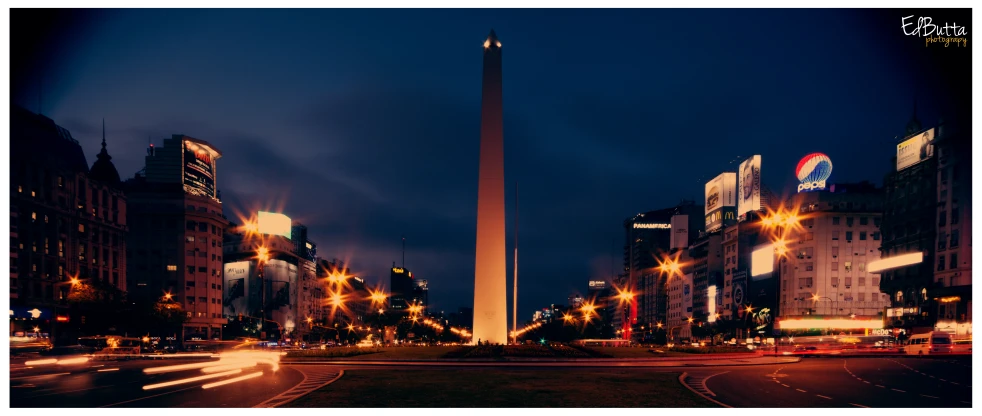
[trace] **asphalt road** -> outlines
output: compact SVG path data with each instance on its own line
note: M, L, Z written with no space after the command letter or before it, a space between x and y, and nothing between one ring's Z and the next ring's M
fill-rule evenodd
M304 377L299 371L282 366L274 373L271 366L262 364L254 368L243 369L241 373L147 390L143 386L206 375L197 368L158 374L144 374L144 368L172 365L202 363L207 360L196 359L170 359L166 360L94 361L79 364L61 365L55 364L28 366L21 364L11 364L10 407L251 407L273 397L303 381ZM203 385L254 373L262 370L262 376L204 390Z
M804 359L797 364L705 369L688 372L695 380L701 381L713 399L725 405L736 407L871 407L897 408L920 407L971 407L971 356L945 358L884 357L878 358L824 358Z
M945 358L918 358L896 357L866 358L809 358L797 363L716 366L709 361L672 367L654 367L630 362L590 370L617 372L644 371L687 373L686 383L721 404L736 407L971 407L971 356ZM277 372L262 365L239 374L148 390L144 386L203 375L197 368L158 374L145 374L144 368L168 365L200 363L204 360L169 359L165 361L90 362L71 365L45 365L28 368L22 364L11 364L11 407L233 407L276 406L321 386L343 369L372 369L382 374L389 370L408 371L439 368L448 371L481 372L484 366L411 366L392 363L384 366L359 364L324 364L280 365ZM262 370L263 376L204 390L202 385ZM555 371L560 378L564 370L582 369L581 363L549 363L549 369L539 367L541 371ZM528 368L528 363L500 363L497 368Z

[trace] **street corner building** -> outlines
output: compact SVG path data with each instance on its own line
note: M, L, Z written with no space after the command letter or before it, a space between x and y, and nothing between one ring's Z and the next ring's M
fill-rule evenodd
M475 269L474 325L473 340L477 341L504 344L508 342L507 334L506 249L505 228L504 161L502 101L502 65L501 44L493 30L483 44L484 51L482 91L477 226Z

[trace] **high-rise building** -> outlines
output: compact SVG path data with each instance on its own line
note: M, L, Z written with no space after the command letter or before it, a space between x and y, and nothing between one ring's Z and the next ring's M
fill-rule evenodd
M883 219L883 239L880 249L884 263L879 271L881 275L881 289L890 296L891 305L886 311L886 324L897 330L905 330L909 334L934 330L950 332L958 337L971 336L971 176L971 157L969 131L958 123L942 122L932 128L922 129L915 110L904 137L897 145L895 162L897 171L888 174L885 181L886 197Z
M131 295L144 302L155 302L168 293L186 311L188 319L183 326L181 340L204 339L220 339L225 321L223 314L223 236L229 222L224 215L217 184L217 159L221 157L219 150L206 141L182 135L174 135L158 148L151 144L147 151L145 169L124 184L128 200L127 221L130 228L128 241L127 283Z
M932 306L932 301L929 291L934 285L938 225L938 184L939 176L938 161L934 153L935 128L924 130L916 116L916 109L907 125L905 137L897 144L894 162L896 169L887 174L884 181L885 194L880 255L882 259L901 259L913 256L917 258L917 262L905 262L903 266L880 270L880 290L890 295L892 308L887 310L887 324L892 327L907 330L908 334L914 331L930 331L937 320L937 312Z
M428 281L425 279L414 279L414 285L412 294L412 298L411 302L418 304L423 306L424 311L428 310L429 305L428 298Z
M704 207L692 201L683 200L680 204L673 207L642 213L624 221L625 237L623 274L617 276L614 287L633 292L636 296L629 302L618 302L612 317L612 325L619 329L622 337L626 339L632 335L632 326L655 325L659 322L664 322L667 305L668 288L665 274L656 269L660 260L675 249L686 248L694 241L704 227Z
M293 222L291 229L291 237L295 245L295 252L299 255L310 261L315 261L317 257L316 254L316 243L308 239L308 227L298 222Z
M971 236L972 178L971 141L966 131L961 130L957 123L944 123L938 126L938 136L934 144L938 159L937 248L937 258L930 298L938 308L935 330L949 332L960 338L971 336L972 313L972 263Z
M390 286L389 307L394 311L404 311L413 305L413 299L414 291L416 287L410 270L402 267L397 267L393 266L390 271Z
M507 316L505 214L502 79L502 64L501 43L492 30L484 43L484 56L482 90L480 150L475 272L474 321L473 340L498 344L508 344Z
M10 149L10 271L11 333L37 327L59 344L72 341L72 328L77 328L81 317L69 314L67 302L73 276L88 284L113 287L123 292L127 291L127 199L121 190L119 177L108 153L104 131L101 151L90 170L80 145L69 132L46 117L13 105L11 110ZM56 316L70 319L68 323L59 323Z

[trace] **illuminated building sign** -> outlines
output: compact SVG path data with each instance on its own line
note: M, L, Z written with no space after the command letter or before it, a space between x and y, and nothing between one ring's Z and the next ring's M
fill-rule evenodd
M399 274L401 274L405 273L405 269L396 267L394 267L393 269L392 267L392 272Z
M751 276L755 278L759 276L767 275L773 272L774 268L774 246L771 244L766 244L753 251L751 257Z
M292 232L292 223L291 218L283 214L262 211L258 211L258 231L263 234L278 235L288 238L291 238Z
M923 252L918 252L914 253L909 253L885 258L870 262L866 270L871 273L878 273L885 270L894 268L907 266L923 262Z
M592 289L604 289L606 286L607 282L605 281L589 281L589 287Z
M880 319L815 319L796 318L792 319L786 319L778 321L778 327L783 330L796 329L883 329L883 321Z
M215 161L220 155L219 153L207 145L189 140L184 140L183 145L184 149L183 154L183 183L185 192L192 195L205 196L212 198L217 198L215 182Z
M735 222L736 216L736 174L732 172L724 172L705 184L705 231L710 232L714 231L724 226Z
M717 291L717 287L714 285L708 287L707 294L708 316L708 322L715 322L716 318Z
M633 224L633 228L638 229L670 229L672 224L656 223L650 223L648 224L640 223Z
M796 175L799 181L798 192L824 190L826 187L826 181L830 176L832 169L832 164L830 159L827 155L820 153L813 153L806 156L799 161L796 170Z
M899 171L933 157L933 145L931 144L935 135L935 129L933 128L914 136L898 144L896 153L897 159L897 164L896 169Z

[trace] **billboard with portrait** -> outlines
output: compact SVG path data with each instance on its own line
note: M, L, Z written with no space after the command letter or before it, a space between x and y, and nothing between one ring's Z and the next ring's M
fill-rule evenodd
M705 197L706 231L711 232L720 228L726 223L730 223L735 222L736 192L736 174L732 172L725 172L708 182L705 187Z
M754 155L740 164L738 174L739 176L737 210L737 215L742 217L748 212L761 210L761 198L760 171L761 155Z
M218 156L217 152L205 145L188 140L184 140L183 145L183 181L185 192L192 195L205 196L213 198L217 197L215 182L215 160Z
M272 259L265 263L264 276L266 291L266 308L272 320L282 325L282 329L289 331L293 329L297 321L296 311L298 310L298 266L279 259Z
M251 266L250 261L238 261L240 262L225 263L223 276L224 284L223 309L224 314L231 317L240 314L248 316L252 312L248 310L249 304L249 281Z
M897 145L897 169L898 171L917 164L933 157L934 147L932 143L935 137L935 128L930 129L915 135L905 140Z

